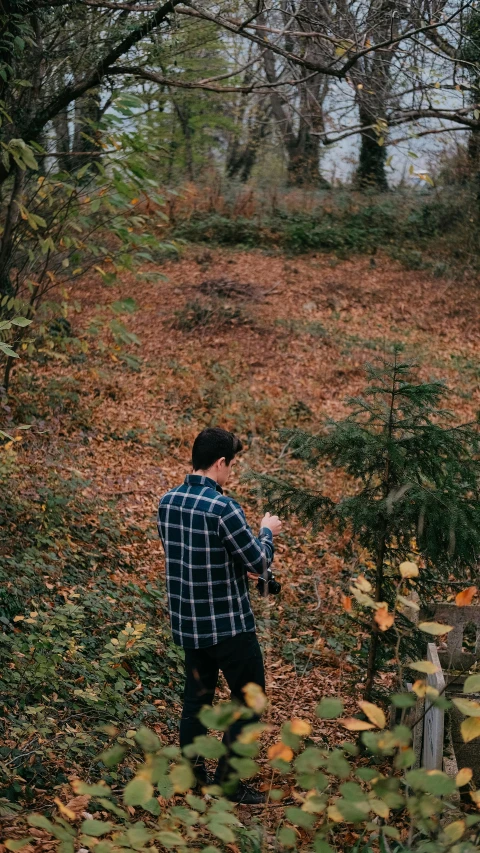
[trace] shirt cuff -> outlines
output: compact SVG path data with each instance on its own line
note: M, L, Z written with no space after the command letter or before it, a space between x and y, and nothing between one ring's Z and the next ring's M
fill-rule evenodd
M266 535L269 540L273 542L273 534L269 527L262 527L260 530L260 536L264 536Z

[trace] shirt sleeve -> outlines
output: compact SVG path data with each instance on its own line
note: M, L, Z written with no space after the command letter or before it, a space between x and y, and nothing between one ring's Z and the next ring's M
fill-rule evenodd
M262 528L258 537L254 535L246 520L243 510L236 502L231 501L222 512L219 523L219 534L223 545L234 562L243 566L245 570L260 575L265 574L272 562L274 554L273 535L269 528Z

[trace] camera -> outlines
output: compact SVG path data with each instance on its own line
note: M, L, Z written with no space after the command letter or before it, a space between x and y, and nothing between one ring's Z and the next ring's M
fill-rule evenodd
M268 594L273 595L278 595L281 590L281 584L276 580L274 575L272 571L268 568L266 579L264 576L260 576L257 583L257 590L264 596Z

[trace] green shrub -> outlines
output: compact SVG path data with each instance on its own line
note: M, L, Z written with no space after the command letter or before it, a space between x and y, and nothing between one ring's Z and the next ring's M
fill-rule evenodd
M0 687L3 709L0 726L0 797L19 802L36 798L35 789L62 782L73 768L92 761L105 741L105 734L95 730L95 725L114 720L120 726L135 724L145 718L158 719L157 700L177 701L176 684L182 666L181 657L166 631L168 623L163 586L136 585L125 577L131 566L117 546L131 543L138 532L133 528L120 530L113 518L112 508L87 498L84 493L88 483L72 473L70 480L48 469L37 476L29 471L28 490L21 482L23 476L12 452L3 451L0 470Z
M331 747L310 742L311 724L305 720L293 719L284 723L278 742L269 748L270 802L280 804L287 785L294 790L295 798L276 814L276 843L287 849L313 849L319 853L350 853L375 850L416 853L474 853L478 848L479 814L462 814L458 807L458 787L466 784L465 774L454 779L440 771L412 768L415 761L410 728L403 722L388 729L384 712L378 706L359 702L363 714L339 720L347 730L347 740ZM71 853L79 847L110 853L120 848L125 851L189 850L212 853L225 845L236 845L250 853L264 849L268 837L260 824L246 828L234 811L234 806L216 786L193 792L194 776L188 758L181 755L179 748L163 744L156 733L142 726L119 737L112 728L110 743L98 757L96 773L86 781L72 780L73 793L90 801L84 820L75 809L58 801L59 810L53 818L38 814L28 816L28 825L44 830L51 838L60 840L60 853ZM237 756L231 760L239 777L247 780L257 773L258 737L266 726L247 723L240 739L232 747ZM248 722L252 712L229 702L200 711L202 722L210 728L226 730L240 713ZM343 701L328 695L317 706L317 717L330 724L343 715ZM220 744L215 737L203 736L184 752L211 758L218 756ZM391 697L404 716L408 707L416 706L416 694L409 693ZM120 773L113 770L121 766L135 767L135 775L127 783L119 784ZM26 841L7 840L7 849L17 852ZM346 833L359 839L354 847L344 840ZM472 799L478 804L477 792L472 792ZM139 764L140 752L144 752L144 762Z

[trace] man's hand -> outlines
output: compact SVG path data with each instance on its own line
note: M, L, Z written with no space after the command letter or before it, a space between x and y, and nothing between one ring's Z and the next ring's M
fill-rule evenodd
M271 530L273 536L278 535L281 531L282 527L282 523L277 515L271 515L268 511L263 518L261 522L261 528L265 527Z

